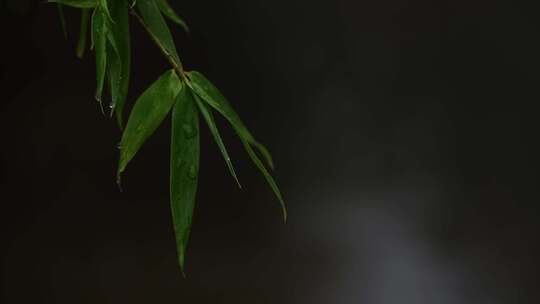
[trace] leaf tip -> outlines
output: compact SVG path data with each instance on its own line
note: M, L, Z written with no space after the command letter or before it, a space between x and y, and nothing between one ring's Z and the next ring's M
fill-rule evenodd
M118 188L120 192L123 192L121 177L121 173L120 170L117 174L116 179L116 183Z
M180 269L181 272L184 279L186 278L185 263L185 254L186 248L182 247L178 249L178 261Z
M288 217L288 213L287 208L283 200L281 198L282 207L282 211L283 215L284 223L287 223Z

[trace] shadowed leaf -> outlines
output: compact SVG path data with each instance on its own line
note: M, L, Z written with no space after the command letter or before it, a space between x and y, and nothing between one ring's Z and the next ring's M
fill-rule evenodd
M84 54L86 47L87 42L88 24L90 15L89 14L89 9L83 9L82 12L81 16L80 33L76 51L77 57L81 58L85 55Z
M125 169L127 165L136 154L140 148L162 122L169 112L182 85L174 70L170 70L165 73L148 88L137 100L131 112L125 129L123 133L120 145L120 158L118 170L118 179Z
M57 6L60 22L63 33L65 39L67 39L68 36L67 31L66 22L62 4L57 4Z
M188 88L184 87L178 95L172 113L171 149L170 162L170 187L171 209L176 239L179 263L182 270L184 269L185 255L191 228L198 178L200 146L199 145L199 128L198 115L192 95Z

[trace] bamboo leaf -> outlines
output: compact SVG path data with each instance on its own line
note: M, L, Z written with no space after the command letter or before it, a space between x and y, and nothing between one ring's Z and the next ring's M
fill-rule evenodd
M89 9L85 8L86 9L82 9L79 40L77 45L77 49L76 51L77 57L82 58L84 55L88 38L87 36L88 30L88 24L90 15L89 14Z
M92 19L92 44L94 48L95 52L96 66L96 76L97 86L95 96L96 99L99 103L103 112L102 101L102 95L104 84L106 72L107 56L107 31L108 33L107 20L105 14L99 7L94 10L94 13Z
M198 96L223 115L233 127L242 141L247 152L254 163L263 175L278 199L282 207L285 221L287 217L286 207L284 201L277 185L265 167L251 147L252 145L259 149L264 156L269 154L263 146L256 141L240 119L229 103L216 87L201 74L197 72L190 72L188 76L190 80L188 84ZM271 165L271 159L269 158L267 160Z
M109 11L113 22L110 21L108 39L108 49L112 50L107 58L107 71L112 100L111 107L111 114L116 113L117 120L120 127L123 125L123 112L128 92L129 86L131 58L131 49L128 8L129 4L127 0L115 0L109 2Z
M109 22L114 23L114 22L110 13L108 2L110 0L97 0L97 4L96 7L101 9L107 18ZM112 0L114 1L116 0Z
M205 76L198 72L194 71L187 74L191 81L189 84L200 97L224 116L228 120L239 135L252 145L258 149L265 159L270 167L273 168L273 161L271 156L267 149L263 145L256 141L227 100L221 93Z
M62 30L63 32L64 37L66 40L68 36L67 32L67 29L65 17L62 4L58 3L57 5L58 13Z
M199 128L198 115L193 97L189 89L185 86L178 95L172 113L171 149L170 162L170 189L171 209L176 239L179 263L182 270L184 269L185 255L191 228L198 179L200 146L199 145Z
M132 110L127 124L122 136L120 147L120 158L118 170L118 179L128 164L138 151L143 144L153 133L162 122L169 112L182 85L174 70L170 70L165 73L148 88L137 100Z
M275 181L258 157L249 144L245 139L241 138L243 145L249 156L259 170L263 175L269 185L278 199L282 208L283 216L285 221L287 221L287 210L286 205L283 199L280 191Z
M171 33L155 1L153 0L137 0L136 4L145 25L150 32L154 39L167 54L169 56L179 65L181 64Z
M50 0L47 2L52 3L57 3L77 8L94 8L96 5L96 0Z
M167 17L181 27L187 32L188 32L189 34L190 30L185 21L180 17L178 15L170 5L167 0L156 0L156 3L160 11Z
M207 104L201 101L199 96L195 95L195 99L198 107L208 126L213 136L215 141L219 148L227 165L228 169L240 188L242 188L240 183L235 172L233 165L226 148L221 137L218 129L215 123L213 115Z

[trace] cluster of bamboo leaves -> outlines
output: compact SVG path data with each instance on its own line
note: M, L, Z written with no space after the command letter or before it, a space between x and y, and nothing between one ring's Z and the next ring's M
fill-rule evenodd
M91 47L95 51L97 83L96 98L100 103L106 87L109 91L111 100L110 111L114 113L121 129L123 125L123 113L129 86L131 52L129 23L130 15L146 29L149 35L171 65L171 69L162 74L157 80L148 87L135 103L124 128L120 144L120 157L118 169L118 183L123 172L142 146L170 113L172 122L170 153L170 202L180 267L184 268L185 254L190 232L198 180L200 147L199 132L199 114L203 118L224 158L229 171L240 187L232 162L214 120L214 112L221 114L230 124L238 136L255 166L260 170L281 204L286 219L286 208L279 190L267 167L273 168L272 158L266 148L256 141L227 100L213 84L199 72L194 71L188 72L184 70L164 16L188 31L186 23L179 17L165 0L48 0L57 4L61 13L63 5L82 9L81 30L77 52L81 57L84 51L89 20L90 21ZM259 154L265 159L266 164L261 161ZM62 13L60 22L65 23Z

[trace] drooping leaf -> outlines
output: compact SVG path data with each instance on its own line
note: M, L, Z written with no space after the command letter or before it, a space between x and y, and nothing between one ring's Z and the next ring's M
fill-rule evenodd
M118 170L118 178L123 172L130 161L136 154L145 141L149 138L167 115L175 101L175 99L182 86L181 82L173 70L170 70L165 73L148 88L137 100L131 112L120 143L120 158Z
M159 44L162 49L180 66L181 62L174 43L171 33L155 1L153 0L137 0L136 4L145 25L153 37L154 41Z
M184 269L185 257L186 249L188 244L192 221L198 179L199 161L199 126L198 115L195 103L188 88L184 87L178 95L172 113L171 149L170 162L170 185L171 207L174 228L176 239L179 263L182 270Z
M178 15L170 5L167 0L156 0L156 3L161 12L167 17L185 30L185 31L189 33L190 32L189 28L184 20L178 16Z
M194 97L196 101L197 105L209 128L213 136L215 141L219 148L224 158L231 175L232 175L235 180L241 189L241 185L238 179L236 174L232 163L226 148L221 137L218 129L215 123L213 115L210 108L208 108L208 105L199 99L201 98L196 95Z
M104 84L106 72L107 56L107 40L108 30L107 21L105 13L102 9L98 7L94 11L92 19L92 44L95 51L96 67L96 74L97 86L95 96L96 99L99 103L101 107L102 104L102 95ZM103 106L102 109L103 112Z
M96 0L48 0L49 3L57 3L77 8L94 8L96 5Z
M89 14L89 9L85 8L86 9L82 9L79 39L76 52L77 56L77 57L82 58L84 55L86 47L88 36L87 38L88 28L88 24L90 15Z
M199 96L224 116L230 123L239 135L252 145L257 148L266 160L271 169L273 166L273 161L271 156L267 149L263 145L256 141L227 100L222 94L205 76L198 72L194 71L187 74L191 81L189 84L195 92Z
M253 150L250 145L245 139L241 138L242 144L243 142L244 147L251 159L259 170L263 175L281 204L284 220L287 221L287 210L286 205L283 199L280 191L276 183L256 154Z
M67 32L67 29L65 17L62 4L58 3L57 6L58 13L62 30L63 32L64 37L66 40L68 36Z
M193 89L195 93L225 117L233 127L242 141L247 152L254 163L264 176L275 194L279 200L283 210L285 220L287 216L285 203L279 190L276 183L251 147L252 145L260 149L261 145L257 143L251 134L247 129L229 103L214 85L201 74L197 72L191 72L187 75L191 81L187 84ZM261 152L264 156L265 152ZM271 162L270 158L268 161Z
M108 48L112 51L108 53L107 66L110 90L112 99L111 108L111 115L115 111L119 126L122 127L123 123L123 111L128 92L129 86L131 58L131 49L128 8L129 0L115 0L109 2L109 9L113 22L109 23Z

